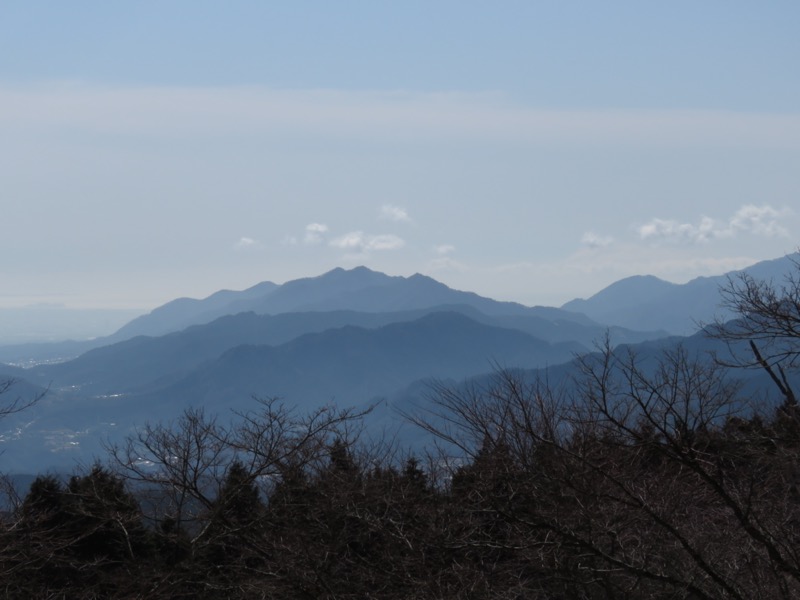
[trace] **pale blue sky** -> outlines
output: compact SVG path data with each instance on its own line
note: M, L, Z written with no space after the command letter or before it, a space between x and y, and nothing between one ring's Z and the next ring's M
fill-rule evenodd
M528 304L559 304L632 274L651 273L673 281L716 274L797 249L800 220L800 3L794 1L614 2L306 2L182 1L137 2L6 0L0 4L0 197L5 228L0 241L0 307L47 301L74 306L152 307L178 296L205 296L220 288L242 289L268 278L277 282L359 264L394 274L426 273L455 287Z

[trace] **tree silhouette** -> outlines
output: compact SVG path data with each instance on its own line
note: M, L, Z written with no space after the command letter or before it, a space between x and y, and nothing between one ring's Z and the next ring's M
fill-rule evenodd
M94 594L103 595L115 588L120 580L127 585L136 581L129 577L130 569L137 569L147 563L152 551L151 539L143 524L137 502L125 488L124 482L98 465L85 474L73 476L65 487L54 476L40 476L33 483L19 510L18 518L12 530L12 543L17 553L7 562L16 576L8 581L7 592L13 595L47 596L46 589L55 593L72 588L90 590Z

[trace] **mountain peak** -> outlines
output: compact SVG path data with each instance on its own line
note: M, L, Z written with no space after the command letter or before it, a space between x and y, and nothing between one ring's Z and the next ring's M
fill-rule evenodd
M365 266L360 265L350 269L346 269L342 267L337 267L315 277L304 278L292 281L300 281L308 279L332 279L346 277L371 277L375 276L386 277L390 277L377 271L372 270Z
M323 285L330 286L343 286L347 288L369 286L380 283L384 283L395 278L380 272L372 270L363 265L348 269L337 267L318 276L297 279L286 282L282 287L289 288Z

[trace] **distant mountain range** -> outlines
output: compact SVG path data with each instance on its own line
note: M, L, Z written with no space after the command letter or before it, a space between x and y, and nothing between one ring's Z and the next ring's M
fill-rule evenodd
M443 305L455 305L471 307L489 316L538 316L551 321L559 319L590 326L598 325L583 315L569 314L556 308L540 307L531 308L512 302L499 302L473 293L454 290L431 278L418 274L409 277L389 276L361 266L350 270L338 268L319 276L294 280L281 285L265 282L241 292L222 291L203 300L177 299L133 320L112 336L112 340L129 338L138 335L159 335L183 329L190 325L207 323L222 316L251 311L257 314L279 314L293 312L321 312L345 310L363 312L398 312L425 309Z
M800 254L795 253L786 257L760 262L748 268L719 276L696 278L684 284L674 284L652 276L634 276L616 282L587 299L576 299L562 305L561 309L581 313L600 323L638 330L664 330L676 335L689 335L697 331L700 324L712 322L715 318L730 319L732 314L720 305L720 288L726 285L730 277L735 280L742 272L758 280L773 280L778 283L791 271Z
M46 402L9 423L17 430L21 421L25 422L25 441L15 447L25 449L25 460L49 464L75 457L87 460L86 452L98 453L100 439L118 439L146 421L174 420L188 406L203 406L211 412L229 415L228 409L244 412L254 405L253 397L280 397L306 411L333 401L343 406L366 406L420 379L447 378L458 380L501 367L523 366L540 367L566 361L586 349L576 342L548 343L521 331L479 323L459 312L431 312L414 320L392 322L374 327L390 316L361 313L337 313L339 317L372 321L373 328L350 325L328 328L315 333L305 333L277 345L241 343L242 337L231 332L250 332L253 342L263 337L281 340L302 328L303 317L331 317L328 313L295 313L264 317L248 313L221 318L211 323L157 338L141 337L88 352L75 360L55 365L42 365L26 372L31 381L51 382L51 392ZM10 446L4 458L16 454Z
M278 396L312 407L334 401L341 405L358 405L386 395L418 379L431 378L447 378L462 379L476 373L491 371L496 366L544 366L568 361L584 348L576 343L550 344L518 331L485 325L455 312L434 312L414 321L392 323L375 329L347 326L301 336L279 346L259 345L242 345L229 349L214 360L203 364L176 383L143 395L157 403L167 398L182 405L200 405L208 407L235 406L255 396Z
M280 285L265 281L243 291L222 290L204 299L179 298L134 319L110 336L84 341L67 341L54 344L30 344L0 347L0 362L21 363L57 361L139 336L158 336L181 331L191 326L207 324L221 317L247 312L263 315L298 313L345 311L367 313L411 313L415 311L445 310L468 311L477 319L495 318L494 324L520 329L549 341L577 340L590 347L592 341L603 335L606 327L581 314L550 307L528 307L512 302L501 302L469 292L454 290L431 278L417 274L410 277L390 276L361 267L348 270L338 268L319 276L294 280ZM662 336L665 332L652 331L636 332L613 327L611 334L620 341L630 342ZM360 324L363 319L351 323L338 320L339 324Z
M50 365L42 365L27 371L28 377L34 377L39 381L53 381L62 386L80 386L83 393L95 395L137 391L174 381L206 362L215 359L228 350L242 345L257 346L278 346L307 334L324 332L349 326L370 330L393 324L413 322L428 315L446 313L463 315L466 321L496 329L520 332L548 344L566 344L573 353L591 349L593 343L605 335L606 329L596 324L589 325L563 320L549 320L535 315L502 316L492 317L470 307L446 305L412 311L372 313L349 311L301 312L272 315L260 315L250 312L224 316L204 325L194 325L183 330L156 337L142 336L90 350L71 361ZM611 334L617 343L630 343L657 338L660 334L632 332L621 328L612 328Z
M18 352L62 354L71 351L80 355L71 360L24 369L0 366L0 379L16 378L15 394L31 397L49 388L48 396L34 408L0 422L0 471L64 467L73 460L88 461L102 454L101 441L118 441L147 421L171 421L189 406L200 406L226 417L254 406L254 397L279 397L305 411L333 401L342 406L367 406L381 401L381 411L372 421L386 423L398 419L388 406L402 406L426 388L424 382L439 378L456 384L491 372L497 367L539 372L546 368L557 377L569 377L571 359L604 338L648 352L663 345L669 333L694 321L713 318L718 304L718 288L726 277L702 278L681 286L650 277L629 278L612 285L589 299L572 301L561 308L522 306L452 289L426 276L393 277L361 267L350 270L337 269L316 277L300 279L279 285L266 281L241 292L224 290L201 300L177 299L131 321L110 337L92 341L0 349L0 357ZM788 258L758 264L745 271L756 278L780 278L793 266ZM705 350L709 342L701 335L684 340L693 347Z

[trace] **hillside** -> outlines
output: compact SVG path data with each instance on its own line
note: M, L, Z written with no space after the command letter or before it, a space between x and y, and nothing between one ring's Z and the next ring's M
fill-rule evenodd
M350 270L336 269L317 277L300 279L277 285L267 282L241 292L221 291L203 300L178 299L132 322L117 334L132 335L137 329L155 331L190 321L201 321L163 335L139 335L113 343L109 340L71 360L24 369L8 368L8 375L23 381L26 390L50 389L45 401L23 416L3 422L3 440L9 455L37 464L54 464L87 459L101 451L102 440L120 440L143 423L174 419L188 406L201 406L224 417L253 405L253 397L280 397L305 410L332 402L363 406L383 397L391 404L411 400L432 377L457 383L490 373L498 366L535 372L544 367L553 381L561 380L559 373L572 373L567 364L575 354L585 353L607 335L613 345L625 344L647 355L650 348L661 348L666 331L640 331L619 326L606 327L586 315L561 308L527 307L457 291L425 276L391 277L362 267ZM665 323L681 311L700 315L713 304L719 278L699 279L681 286L649 277L638 277L620 281L585 301L568 302L567 309L584 308L609 320L621 314L640 324ZM760 275L782 272L788 258L752 266L747 272ZM683 342L704 351L720 348L696 336ZM396 411L372 416L374 422L397 422Z
M518 303L496 301L473 293L454 290L431 278L418 274L408 277L390 276L360 266L349 270L338 268L316 277L303 278L276 285L266 281L241 292L219 292L203 300L181 299L170 302L132 321L113 335L108 341L118 341L140 335L159 335L184 329L190 325L207 323L222 316L244 312L273 315L291 312L324 312L345 310L363 312L398 312L424 309L444 305L456 305L472 307L488 315L535 315L552 320L557 318L586 325L595 325L590 319L582 315L545 307L526 307Z
M698 324L711 322L717 317L727 319L733 316L720 305L720 288L743 273L759 280L772 280L779 282L794 269L794 262L800 258L800 254L795 253L781 258L759 262L745 269L718 276L696 278L684 284L670 283L652 276L636 276L617 281L587 299L575 299L560 306L565 310L579 312L600 323L619 326L635 330L665 330L675 335L690 335L697 330Z

